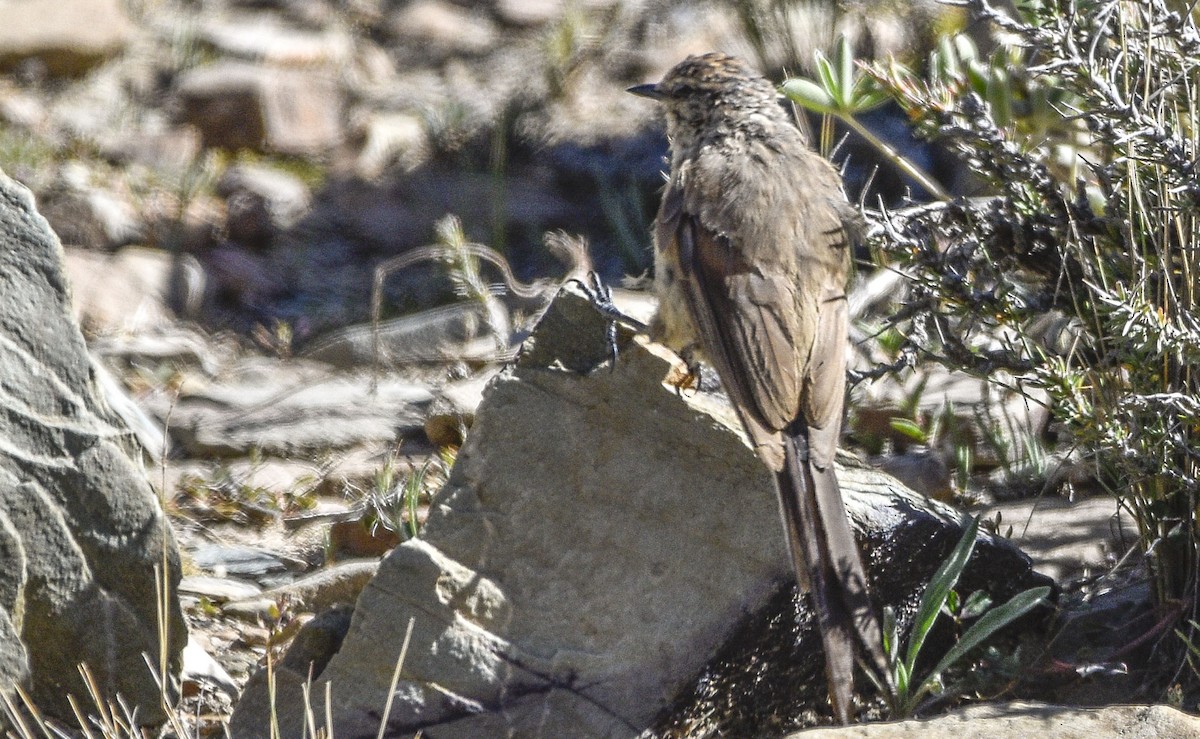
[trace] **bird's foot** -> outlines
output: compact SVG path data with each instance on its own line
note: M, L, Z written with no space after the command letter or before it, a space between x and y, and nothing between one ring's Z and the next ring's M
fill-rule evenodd
M702 367L695 355L696 349L695 345L690 345L677 353L682 361L682 365L673 367L666 377L665 382L675 387L678 394L682 395L683 391L690 390L698 391L701 386L702 378Z
M644 323L620 311L613 301L611 288L603 282L597 272L588 272L587 281L576 278L566 280L577 285L595 308L607 319L606 336L614 371L618 357L617 332L617 324L623 324L640 333L644 333L648 328Z

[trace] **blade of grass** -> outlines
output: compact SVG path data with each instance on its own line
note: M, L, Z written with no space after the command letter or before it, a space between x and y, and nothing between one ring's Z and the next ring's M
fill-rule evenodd
M384 739L387 728L387 722L390 714L395 692L406 656L415 623L415 618L410 618L390 685L384 711L380 724L377 739Z
M965 632L962 637L946 654L934 669L933 674L938 675L970 651L981 644L995 632L1024 615L1030 610L1043 602L1050 592L1050 587L1042 586L1019 593L1007 602L988 611Z
M915 663L927 636L943 607L950 592L957 583L973 551L979 526L979 517L975 517L967 527L963 535L950 556L941 565L929 583L922 597L904 662L907 673L911 675L915 667Z

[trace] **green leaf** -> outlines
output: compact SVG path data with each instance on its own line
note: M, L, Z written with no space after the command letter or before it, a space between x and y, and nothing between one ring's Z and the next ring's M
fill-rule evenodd
M835 49L835 59L837 63L837 80L839 96L838 102L840 107L847 109L851 108L853 93L856 86L855 79L855 70L853 54L848 37L844 33L839 36Z
M950 37L944 35L939 41L936 49L931 53L930 66L935 78L945 82L957 80L961 75L958 57L951 43Z
M960 605L958 592L955 590L951 590L947 597L947 602L942 610L952 616L958 611Z
M973 62L965 65L966 77L973 91L974 91L982 96L986 96L990 77L985 67L977 63Z
M867 77L862 77L857 81L851 107L852 112L857 113L865 112L882 104L890 99L887 93L880 89L872 79Z
M1012 122L1012 84L1005 69L994 66L990 68L987 80L986 98L992 106L993 118L999 126L1006 126Z
M947 669L998 630L1020 617L1044 601L1051 591L1049 585L1031 589L1018 594L1004 604L989 611L978 620L946 654L934 669L926 681L939 677Z
M898 625L895 616L895 610L890 606L884 606L883 611L882 637L885 654L888 658L890 663L894 665L898 659L899 651L899 642Z
M897 432L919 443L926 443L929 437L920 426L910 419L899 417L893 417L889 422L892 429Z
M837 78L832 64L828 58L818 50L815 54L815 64L821 84L829 95L835 108L839 108L843 98L843 92L839 86L839 81Z
M782 90L787 97L803 107L824 114L832 114L836 110L834 100L825 89L813 81L802 78L793 78L786 81L782 86Z
M951 39L957 58L967 62L972 62L978 60L979 56L978 48L974 42L970 37L963 34L957 34Z
M940 566L923 593L911 636L905 660L905 665L908 672L912 672L921 649L927 636L949 595L964 570L974 548L980 521L978 515L968 525L962 537L949 557Z
M895 667L895 673L894 675L897 692L898 695L903 696L909 692L910 673L903 663L898 663Z
M993 602L986 592L979 590L971 594L962 608L959 614L960 618L965 619L972 619L981 615L985 612L992 606Z

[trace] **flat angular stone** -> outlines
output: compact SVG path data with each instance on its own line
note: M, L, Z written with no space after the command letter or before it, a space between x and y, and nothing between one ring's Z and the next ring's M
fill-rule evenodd
M39 60L52 75L78 75L121 52L129 44L133 29L121 0L0 0L0 16L4 21L0 26L0 69L9 69L27 60Z
M346 449L377 441L394 442L423 430L423 408L434 398L428 388L389 374L377 379L367 373L353 374L331 372L318 363L295 360L286 363L264 359L246 362L217 381L185 383L175 405L161 401L153 409L165 423L169 414L171 436L193 455L245 456L253 452L285 457L333 449Z
M822 728L790 734L787 739L902 739L909 737L924 739L1028 739L1033 736L1048 739L1097 739L1101 737L1120 737L1124 739L1158 739L1162 737L1200 737L1200 719L1166 705L1121 705L1090 708L1051 705L1028 702L1015 702L968 707L928 720L913 720L837 728Z
M311 155L323 152L339 143L343 135L341 116L342 101L339 88L330 75L302 70L271 68L236 62L221 62L210 66L195 68L182 75L177 88L185 120L199 128L206 147L242 148L296 155Z

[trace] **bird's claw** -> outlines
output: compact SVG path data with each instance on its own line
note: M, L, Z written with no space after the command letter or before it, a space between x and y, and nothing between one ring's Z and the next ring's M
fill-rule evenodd
M566 281L576 284L596 309L607 319L606 338L612 363L611 367L614 372L619 352L617 341L617 323L626 325L638 332L644 332L647 328L645 324L621 312L613 300L611 288L603 282L598 273L593 271L588 273L586 282L578 278L571 278Z
M695 356L694 346L688 346L677 354L682 361L682 366L673 367L665 382L675 387L677 393L682 396L683 392L687 390L699 390L703 379L701 364Z

